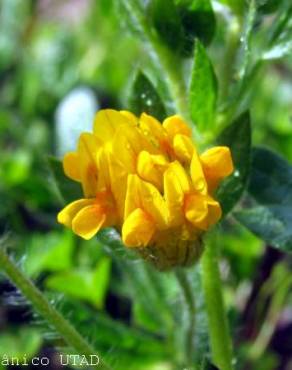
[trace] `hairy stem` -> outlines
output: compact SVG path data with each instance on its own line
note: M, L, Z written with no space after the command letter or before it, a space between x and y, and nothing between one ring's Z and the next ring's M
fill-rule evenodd
M240 25L236 16L231 21L227 36L226 45L226 50L223 58L221 70L221 99L223 104L228 97L230 92L231 83L234 77L235 72L235 68L234 64L236 56L239 43L239 37Z
M49 302L39 289L35 286L31 280L27 278L12 260L7 255L2 246L0 246L0 268L20 291L36 310L42 316L75 352L80 355L85 355L87 359L90 359L90 355L98 355L94 349L90 345L76 330ZM95 366L97 368L103 370L109 370L111 369L100 360L99 365Z
M159 63L161 72L164 74L170 94L173 100L178 113L187 120L189 119L188 101L186 91L187 91L184 80L180 61L178 57L170 50L166 46L162 44L157 34L148 22L143 11L137 2L137 0L120 0L125 8L131 15L138 27L141 34L146 40L150 46L158 63Z
M194 350L193 346L194 342L195 322L195 303L193 294L192 289L188 280L186 274L184 270L178 267L175 272L177 280L180 286L184 296L185 302L188 308L189 315L188 328L186 339L186 355L188 363L188 366L192 366L192 354Z
M203 287L207 311L210 342L213 360L214 364L219 367L220 370L232 370L232 348L231 339L229 333L228 323L225 311L218 262L218 247L216 242L213 238L213 243L210 243L210 240L207 241L205 251L202 257L202 277Z

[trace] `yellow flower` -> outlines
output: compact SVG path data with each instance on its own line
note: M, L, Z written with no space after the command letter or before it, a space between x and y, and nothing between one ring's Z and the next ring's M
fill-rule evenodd
M145 258L152 261L158 268L165 269L178 265L188 265L194 262L201 252L201 236L211 226L218 222L221 216L220 204L212 197L221 180L232 173L233 165L229 147L214 147L199 155L195 145L191 138L191 130L179 116L171 116L164 120L162 124L153 117L144 113L138 118L130 112L106 109L97 112L92 133L84 133L80 136L77 150L66 154L63 161L64 173L73 180L80 182L85 197L68 204L58 215L58 222L72 228L73 232L85 239L90 239L102 228L111 226L120 231L124 245L136 249Z

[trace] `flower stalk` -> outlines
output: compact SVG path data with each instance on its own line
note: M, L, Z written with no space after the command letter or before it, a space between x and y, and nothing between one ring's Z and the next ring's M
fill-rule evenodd
M96 351L56 309L51 305L47 299L31 280L27 278L14 262L10 259L2 246L0 246L0 268L20 291L36 310L48 323L77 354L84 356L89 360L91 355L98 355ZM93 367L102 370L111 370L100 358L99 364Z
M180 268L176 268L175 273L176 277L181 289L184 296L185 302L188 308L189 318L188 325L188 329L186 337L186 351L187 365L192 367L192 354L194 353L194 349L193 344L194 346L195 323L195 318L196 310L194 297L190 283L187 278L186 271Z
M225 311L222 289L221 280L219 271L218 260L219 256L218 249L218 244L214 238L209 238L206 243L205 251L202 257L202 280L205 299L207 312L211 351L214 364L219 367L220 370L233 370L232 361L232 344L229 332L228 323Z

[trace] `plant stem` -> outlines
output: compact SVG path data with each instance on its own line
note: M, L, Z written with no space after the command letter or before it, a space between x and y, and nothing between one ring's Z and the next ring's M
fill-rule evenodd
M227 36L226 45L226 49L222 63L221 74L220 72L221 78L221 99L223 104L228 97L230 92L231 83L235 73L234 68L234 63L236 56L239 43L239 39L240 23L237 17L234 17L231 21Z
M90 355L98 355L94 349L90 345L76 330L54 307L52 307L46 297L42 293L33 283L30 279L29 280L8 256L4 250L3 246L0 246L0 268L8 277L15 286L20 290L23 295L32 305L38 312L54 329L75 352L80 355L85 355L87 359L90 359ZM96 368L103 370L109 370L111 369L100 360L100 361Z
M160 69L163 74L168 85L169 92L173 99L177 112L188 121L189 119L189 115L187 94L186 93L187 89L185 85L181 65L179 58L170 50L166 46L162 44L155 30L149 25L143 12L136 0L121 0L123 3L125 8L132 16L139 29L140 33L148 42L152 49L157 60L160 65Z
M186 355L188 363L188 366L192 366L192 354L194 350L193 346L194 342L195 322L195 304L193 292L184 270L178 267L175 271L175 275L183 293L186 304L188 308L189 315L189 319L188 323L189 323L186 340Z
M225 311L218 262L218 247L213 237L214 243L210 243L210 240L207 240L204 253L202 257L202 280L205 299L207 311L209 332L211 349L214 364L219 367L220 370L232 370L232 348L231 339L229 333L228 323Z

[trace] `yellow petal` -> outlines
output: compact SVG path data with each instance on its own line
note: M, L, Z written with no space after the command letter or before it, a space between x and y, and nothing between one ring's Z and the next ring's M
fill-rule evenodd
M185 198L185 203L184 208L186 219L190 222L195 226L201 228L205 230L207 229L207 224L206 220L208 212L208 205L206 201L204 196L197 194L196 195L192 194L193 195L187 195Z
M181 162L190 163L193 155L194 149L195 149L191 139L188 136L180 134L178 134L174 136L173 142L173 146L175 154L177 157Z
M143 209L143 203L140 196L139 189L139 184L137 180L137 176L130 174L129 173L127 180L127 188L125 202L125 208L124 219L126 219L136 208L140 208Z
M73 218L74 218L77 213L83 208L94 203L94 199L81 199L73 202L69 204L60 211L57 216L57 219L59 223L63 224L68 227L71 227Z
M112 156L112 158L109 164L110 180L112 193L116 202L116 205L119 218L119 224L122 220L124 215L125 201L126 196L127 184L128 173L125 169L123 165L118 161L116 157Z
M138 118L131 112L125 110L121 110L120 113L126 117L131 123L133 125L137 125L138 123Z
M98 232L105 222L107 216L102 212L102 208L97 204L93 204L95 205L90 205L85 207L80 210L74 218L72 222L72 230L78 235L86 240L90 239Z
M119 219L119 224L124 214L124 207L126 191L127 179L128 174L120 163L115 157L111 150L111 146L106 144L103 148L99 151L97 160L99 171L98 185L97 187L99 192L96 196L98 197L99 194L108 194L103 197L111 197L110 203L115 203L115 207L116 219ZM106 203L106 201L102 203Z
M173 115L173 116L166 118L163 122L163 126L165 130L166 130L168 135L171 140L172 141L177 134L182 134L189 137L191 136L191 130L187 124L185 123L181 117L177 115Z
M222 212L220 204L214 200L210 201L209 200L208 207L209 210L208 215L208 225L211 226L215 224L219 221L222 216Z
M207 184L200 159L198 154L196 150L195 151L194 149L190 167L190 172L194 188L197 192L199 192L203 194L207 194L208 189Z
M97 187L99 191L103 191L110 190L111 188L111 184L110 169L109 164L111 161L111 150L110 146L106 145L104 145L99 151L97 155L97 161L96 159L98 170L99 168L99 175L98 180Z
M78 154L75 152L69 152L67 153L66 153L63 159L63 166L64 172L66 175L68 177L73 180L78 181L80 181L81 180L79 168L79 161Z
M136 175L129 174L128 178L126 199L125 202L125 220L136 208L140 208L150 215L159 229L163 229L167 226L168 218L168 214L165 202L162 196L157 189L153 185L142 180Z
M184 205L184 210L186 219L196 227L203 230L207 230L210 226L216 223L220 219L221 215L221 209L219 203L210 197L200 194L192 194L190 195L186 195Z
M80 135L78 143L78 159L81 164L80 168L89 163L96 163L96 157L99 150L102 146L101 142L97 137L90 133L85 132Z
M134 173L136 168L136 156L130 145L127 137L123 135L121 135L118 130L113 140L112 145L113 156L115 157L116 161L120 163L122 168L129 173Z
M184 197L186 193L190 192L191 188L190 180L184 169L181 164L177 161L171 163L167 169L164 174L164 195L168 210L169 210L170 220L172 226L176 226L180 225L183 221L184 216L182 207L184 203Z
M160 155L152 155L146 151L141 151L138 157L137 166L137 172L142 179L146 181L150 182L155 186L161 191L163 187L163 174L167 167L168 163L164 156Z
M110 141L113 137L117 128L121 125L127 125L131 124L128 118L123 114L115 110L109 109L104 109L97 112L94 122L94 128L93 130L95 135L103 142Z
M171 161L175 158L173 149L171 141L167 132L160 123L160 122L151 116L150 116L143 112L139 120L139 127L144 134L148 139L154 146L158 152L152 152L154 154L159 154L166 155ZM147 151L151 152L148 148Z
M86 197L94 197L96 193L97 189L97 183L98 177L97 164L96 162L97 158L97 154L100 149L100 141L92 134L88 133L84 133L80 135L78 146L78 156L80 172L81 179L83 191Z
M123 225L122 232L122 239L125 245L129 247L143 247L147 245L150 241L155 231L155 224L149 215L141 209L137 208L127 217Z
M154 145L158 148L160 148L160 143L168 139L165 131L159 121L157 120L153 117L145 113L142 113L139 119L139 126L145 136L147 136L151 141L151 137Z
M221 146L217 146L219 147L214 147L204 152L200 157L204 172L209 185L210 191L214 191L217 187L219 183L224 177L228 176L232 173L234 169L230 149L227 147Z

